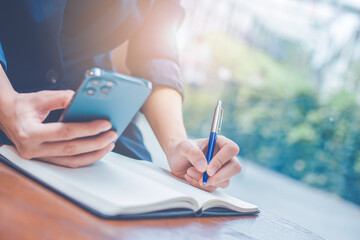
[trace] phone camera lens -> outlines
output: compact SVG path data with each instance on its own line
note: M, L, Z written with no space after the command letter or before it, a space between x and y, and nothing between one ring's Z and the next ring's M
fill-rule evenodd
M106 86L107 87L102 87L101 90L101 92L105 95L109 94L111 90L111 88Z
M90 96L91 96L95 95L96 91L96 90L92 88L89 88L85 90L86 94Z
M94 79L96 80L92 80L91 83L92 86L97 87L99 86L101 82L99 81L101 80Z
M112 87L114 84L115 83L111 81L107 81L106 84L107 87Z

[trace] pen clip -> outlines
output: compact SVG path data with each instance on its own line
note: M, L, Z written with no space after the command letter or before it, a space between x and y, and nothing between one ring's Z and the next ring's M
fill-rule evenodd
M218 121L217 128L217 133L219 133L221 129L223 117L223 111L224 113L222 106L220 109Z

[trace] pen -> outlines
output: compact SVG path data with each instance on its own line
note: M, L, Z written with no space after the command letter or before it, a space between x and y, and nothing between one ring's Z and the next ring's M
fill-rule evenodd
M220 131L222 122L223 114L222 102L219 100L215 109L212 122L209 139L207 153L206 157L207 161L208 165L213 157L214 150L216 143L216 139L217 135ZM208 178L207 172L205 171L203 175L203 186L207 186L206 185Z

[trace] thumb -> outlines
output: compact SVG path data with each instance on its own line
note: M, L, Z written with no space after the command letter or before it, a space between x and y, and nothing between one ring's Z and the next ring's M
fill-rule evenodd
M186 158L197 170L201 172L205 172L207 167L207 162L203 152L197 144L197 143L191 140L186 139L180 143L180 152L179 152L181 156Z
M43 110L45 111L49 111L66 108L70 103L74 95L74 91L70 90L54 90L52 91L42 91L38 92L40 98L41 98Z

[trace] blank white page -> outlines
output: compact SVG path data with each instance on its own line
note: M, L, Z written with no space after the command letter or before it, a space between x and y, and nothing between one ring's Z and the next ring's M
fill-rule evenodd
M135 171L157 182L162 183L182 193L195 199L200 207L203 206L204 210L208 208L215 207L223 207L231 209L235 211L242 212L254 212L258 210L257 206L238 199L224 193L218 190L212 193L210 193L192 186L188 184L185 180L175 177L168 171L161 168L151 163L142 161L132 161L122 165L131 171ZM121 164L120 162L116 162L112 160L115 164Z

